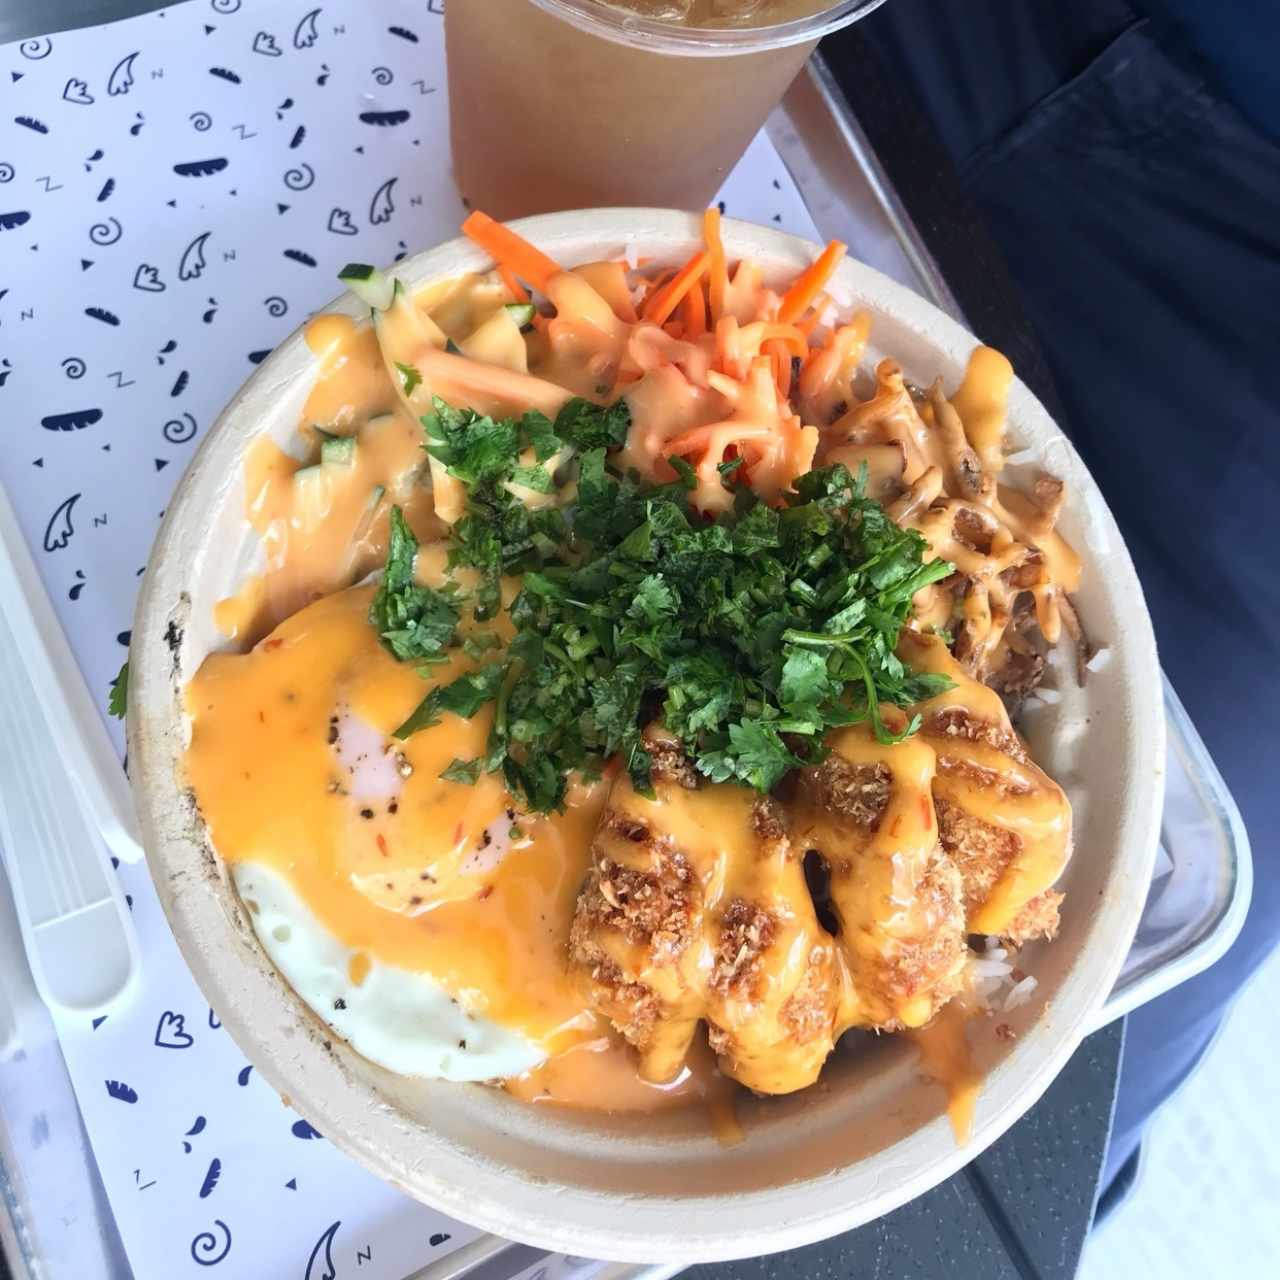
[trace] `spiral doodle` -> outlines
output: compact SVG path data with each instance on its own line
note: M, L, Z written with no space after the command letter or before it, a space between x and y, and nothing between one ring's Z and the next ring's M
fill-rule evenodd
M394 74L390 68L383 66L373 68L372 75L376 83L384 86L393 82L394 78Z
M188 442L196 436L197 428L196 419L188 412L184 412L180 419L173 419L166 422L163 428L163 435L166 441L172 444L183 444Z
M264 304L271 316L276 317L280 317L286 314L288 310L288 303L284 298L277 295L272 295L264 300Z
M200 1232L192 1241L190 1247L191 1257L200 1266L212 1266L221 1262L230 1251L232 1239L230 1230L222 1220L214 1219L214 1226L220 1228L223 1236L222 1240L211 1230Z
M283 179L285 186L294 191L304 191L311 187L315 180L315 172L308 163L304 162L297 167L289 169L284 175Z
M13 180L16 172L12 164L5 162L0 162L0 183L7 183Z
M212 124L212 117L206 111L198 111L193 113L189 116L189 120L195 129L200 132L208 131Z
M62 361L61 365L67 378L76 380L84 376L87 369L85 361L79 357L71 357Z
M97 223L92 226L89 232L89 238L95 245L104 246L113 244L120 240L122 235L122 228L119 220L114 217L109 217L105 222Z
M19 46L20 55L29 60L41 60L49 56L52 50L51 40L47 37L40 37L23 41Z
M220 14L227 15L233 14L241 8L241 0L210 0L211 8L216 12Z

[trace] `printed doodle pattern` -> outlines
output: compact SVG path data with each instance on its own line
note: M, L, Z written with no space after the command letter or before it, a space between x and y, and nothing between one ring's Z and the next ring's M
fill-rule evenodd
M196 0L124 22L0 47L0 425L0 473L89 685L103 698L125 652L137 583L172 486L229 396L283 337L337 293L336 271L349 259L384 263L453 235L464 211L450 180L440 4L417 0ZM281 1103L237 1050L182 964L142 864L119 867L143 947L143 981L132 1005L96 1019L62 1019L58 1029L107 1190L137 1280L213 1274L220 1277L302 1276L396 1280L473 1239L476 1232L413 1202L366 1174ZM723 193L730 213L814 235L811 223L771 145L761 136Z

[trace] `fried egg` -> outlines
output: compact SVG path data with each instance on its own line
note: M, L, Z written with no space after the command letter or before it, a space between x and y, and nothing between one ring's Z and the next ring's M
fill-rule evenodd
M379 1065L400 1074L457 1081L483 1081L520 1075L542 1063L548 1054L537 1042L482 1015L475 1014L429 975L397 967L343 944L321 923L287 880L268 866L242 862L233 868L233 882L250 912L256 934L274 965L311 1010L358 1052Z

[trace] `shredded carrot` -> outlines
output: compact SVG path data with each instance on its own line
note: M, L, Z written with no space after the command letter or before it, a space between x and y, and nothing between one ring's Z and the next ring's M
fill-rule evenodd
M792 355L785 343L779 339L773 339L763 343L763 348L771 356L774 379L781 399L786 400L790 393L792 377Z
M781 324L770 324L765 327L762 345L772 342L776 342L791 355L803 360L807 359L809 352L808 344L797 326Z
M682 340L685 336L684 328L681 322L673 320L665 323L661 326L663 330L670 337L677 340Z
M499 262L497 268L499 274L515 303L521 304L529 302L529 295L508 267L503 263Z
M491 413L497 410L507 413L514 409L535 409L554 419L571 395L565 388L533 375L468 359L464 356L426 347L415 356L415 365L428 386L441 389L439 393L451 403L467 405L483 413Z
M681 304L681 315L684 325L686 337L690 340L695 340L706 333L706 310L702 281L698 280L685 296Z
M508 267L515 275L524 279L541 292L546 293L547 282L563 270L557 263L503 224L478 210L472 212L462 224L461 229L464 234L491 255L497 263Z
M709 265L710 253L705 249L698 252L682 266L666 286L647 303L643 315L643 319L659 325L664 324L691 288L699 282Z
M674 276L675 268L666 268L644 283L644 293L636 310L642 317L649 304L661 291Z
M811 309L808 314L795 321L796 326L808 340L821 321L823 312L832 300L829 295L822 291L813 299L810 305Z
M728 284L728 269L721 234L721 214L717 207L709 207L704 214L704 237L710 257L708 276L709 282L709 304L710 322L713 326L724 314L725 296Z
M847 251L847 247L843 242L832 240L822 253L794 282L782 299L777 318L780 323L791 323L802 315L821 292Z

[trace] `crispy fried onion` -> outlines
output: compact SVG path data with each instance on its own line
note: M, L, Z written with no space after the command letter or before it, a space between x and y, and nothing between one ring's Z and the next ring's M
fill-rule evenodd
M925 391L909 387L897 362L886 359L877 364L875 393L823 430L817 459L824 464L842 462L855 472L864 460L872 470L871 484L895 522L921 532L934 554L955 564L956 574L920 592L915 601L918 624L952 631L955 654L970 675L1014 694L1027 692L1037 682L1044 664L1042 648L1057 645L1064 628L1076 644L1078 678L1082 684L1091 650L1069 595L1079 584L1081 561L1055 528L1065 500L1065 482L1044 472L1036 477L1029 495L997 482L999 467L984 466L959 414L938 380Z

